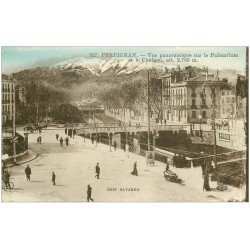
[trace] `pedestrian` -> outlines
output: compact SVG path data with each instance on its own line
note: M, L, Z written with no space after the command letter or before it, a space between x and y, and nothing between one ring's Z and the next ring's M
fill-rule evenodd
M209 174L210 170L209 172L209 167L206 167L205 174L204 173L204 177L203 192L205 188L206 191L211 191L211 189L209 185Z
M11 189L9 181L10 177L10 174L6 168L4 171L3 180L5 184L5 187Z
M6 164L4 160L2 160L2 175L3 177L4 171L7 167L6 168Z
M69 142L69 138L67 137L66 136L65 143L66 141L66 146L68 146Z
M96 174L95 176L98 180L100 175L100 170L99 163L97 163L96 168Z
M53 185L56 185L55 179L56 181L56 176L54 172L52 172L52 181Z
M206 161L205 158L201 164L202 174L203 178L204 177L206 168Z
M41 134L42 128L40 127L37 129L39 130L39 134Z
M132 172L130 173L133 175L138 176L137 166L137 162L134 163L134 168Z
M94 138L92 134L91 139L93 145L94 143Z
M61 136L60 143L61 148L63 145L63 138Z
M42 142L42 138L43 137L39 136L39 141L40 145Z
M67 133L67 128L65 128L65 136Z
M168 171L169 169L169 162L168 164L167 162L165 171Z
M117 143L115 139L114 144L114 148L116 151L117 145Z
M40 138L38 136L37 138L37 143L41 142L40 141Z
M31 169L28 164L26 168L25 167L25 172L27 181L30 181Z
M87 201L88 203L90 199L93 203L94 202L94 198L93 200L91 196L92 194L92 189L90 185L91 184L88 184L87 189Z
M60 135L56 134L56 140L58 140L59 136Z

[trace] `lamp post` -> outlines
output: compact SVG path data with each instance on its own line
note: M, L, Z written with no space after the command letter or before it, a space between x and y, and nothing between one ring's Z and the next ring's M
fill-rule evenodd
M202 137L201 123L202 115L200 113L199 118L199 127L200 133L200 137Z
M212 101L213 115L212 113L213 117L213 124L214 140L214 156L215 168L217 168L217 148L216 133L216 116L215 111L216 113L215 109L216 103L216 99L215 88L213 92L212 90Z
M155 161L155 145L156 135L156 131L154 128L153 135L153 161Z
M110 128L107 128L108 132L109 143L110 151L111 153L111 141Z
M15 107L15 85L13 82L11 87L10 85L10 109L11 111L11 106L13 107L12 112L12 135L13 157L13 163L15 166L16 162L16 132L15 115L16 110ZM12 95L11 93L12 90Z

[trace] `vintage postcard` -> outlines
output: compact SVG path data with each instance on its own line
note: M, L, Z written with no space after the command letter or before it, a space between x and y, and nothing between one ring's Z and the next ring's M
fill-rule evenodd
M248 202L248 196L248 133L248 47L9 47L1 47L2 59L2 142L2 176L1 192L2 202L230 202Z

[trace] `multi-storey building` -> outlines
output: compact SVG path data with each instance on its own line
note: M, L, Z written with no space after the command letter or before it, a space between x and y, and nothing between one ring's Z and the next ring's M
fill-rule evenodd
M236 114L236 93L235 88L232 87L232 85L228 84L226 80L225 82L221 87L220 109L220 118L224 119L231 118L235 118Z
M183 70L174 71L162 76L164 87L163 103L164 105L164 118L167 122L171 122L176 123L176 122L187 123L207 123L211 118L215 116L215 118L220 116L220 84L219 77L202 70L195 68L195 72L192 67L188 67Z
M12 121L15 111L15 89L16 81L11 78L11 77L6 75L2 75L2 122L3 126L8 125L8 123Z

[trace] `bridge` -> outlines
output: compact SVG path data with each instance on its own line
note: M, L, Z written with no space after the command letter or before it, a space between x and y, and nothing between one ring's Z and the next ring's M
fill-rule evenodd
M91 123L93 124L79 125L76 129L76 133L79 134L87 134L106 133L108 134L113 133L111 134L120 133L129 133L134 134L142 132L147 132L148 130L148 126L144 125L136 126L135 125L123 124L119 126L117 123ZM175 131L179 131L181 130L190 131L190 125L188 124L158 124L150 126L150 130L152 133L155 129L156 132L163 131L170 131L168 130Z

